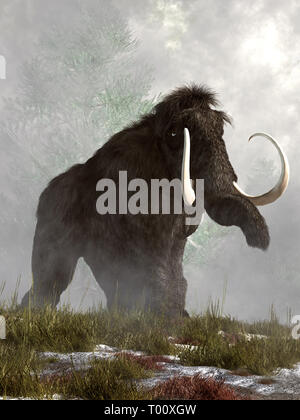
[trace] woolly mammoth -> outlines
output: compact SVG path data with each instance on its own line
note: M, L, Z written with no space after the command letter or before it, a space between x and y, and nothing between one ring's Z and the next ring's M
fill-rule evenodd
M127 214L119 212L100 215L96 208L99 192L95 189L100 179L110 179L118 185L120 171L127 171L128 180L141 179L149 184L154 179L165 180L181 179L182 190L181 201L191 206L195 200L194 180L204 179L205 184L204 209L214 221L223 226L238 226L243 233L249 246L266 249L270 241L267 224L256 207L272 203L282 195L288 185L289 171L287 159L277 142L269 136L263 135L275 145L281 158L282 170L279 181L271 191L261 196L249 196L238 187L236 174L229 160L223 138L224 124L231 121L225 113L215 109L217 102L214 95L209 89L192 85L175 90L154 108L152 112L115 135L84 164L77 165L55 178L41 195L37 212L37 223L32 256L33 286L23 299L23 307L31 301L37 308L46 304L57 305L60 297L71 281L78 259L83 257L106 296L109 309L116 303L121 307L129 309L143 302L146 307L158 312L163 311L171 315L184 314L187 283L183 275L182 260L187 239L198 227L186 225L186 213L176 214Z

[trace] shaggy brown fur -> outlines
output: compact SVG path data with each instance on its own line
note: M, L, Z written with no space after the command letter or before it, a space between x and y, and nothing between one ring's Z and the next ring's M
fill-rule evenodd
M115 135L84 164L75 166L53 180L41 195L37 213L37 224L33 247L32 266L34 282L33 289L23 298L23 305L27 306L31 295L36 306L41 306L47 303L56 305L62 292L67 288L72 278L78 259L83 256L106 295L109 309L116 303L129 310L142 302L153 311L163 311L170 315L184 313L187 284L183 274L182 261L187 238L197 227L186 228L185 215L99 215L96 210L96 202L99 195L96 191L96 184L100 179L109 178L118 183L119 171L128 171L128 180L141 178L150 183L151 179L180 179L184 140L183 135L185 126L189 129L191 136L191 178L205 180L205 208L210 217L220 224L226 226L236 225L241 228L249 245L266 249L269 243L268 229L264 220L254 205L234 191L233 182L238 179L230 163L223 138L224 124L230 122L229 118L222 112L211 109L217 102L213 93L206 88L192 85L175 90L154 108L153 112Z

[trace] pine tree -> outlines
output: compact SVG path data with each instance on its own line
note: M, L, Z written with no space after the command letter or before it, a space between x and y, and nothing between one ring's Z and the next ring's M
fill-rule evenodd
M153 107L156 98L148 99L152 80L150 68L138 62L137 57L138 46L131 33L127 24L106 0L88 0L84 2L75 0L72 11L74 18L70 27L55 27L44 31L38 43L36 56L26 62L22 69L17 98L7 100L5 104L5 112L0 121L0 148L6 156L6 165L0 169L5 181L5 190L0 192L1 200L0 226L2 235L0 254L2 277L21 274L21 269L26 261L28 268L34 225L34 215L39 195L43 189L52 178L76 163L84 162L115 133Z

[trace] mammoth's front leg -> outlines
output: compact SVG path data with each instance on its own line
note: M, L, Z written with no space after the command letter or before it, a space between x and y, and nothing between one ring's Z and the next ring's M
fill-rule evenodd
M160 276L152 277L152 281L148 289L150 293L146 296L146 306L155 313L164 315L168 317L187 316L189 315L185 309L185 305L187 286L187 282L184 276L173 277L166 277L162 272Z
M186 241L184 240L176 240L169 249L167 254L163 254L153 262L152 267L150 281L151 288L150 286L151 293L148 298L148 304L153 311L166 314L168 316L189 316L185 310L185 306L187 287L187 282L183 274L182 260Z

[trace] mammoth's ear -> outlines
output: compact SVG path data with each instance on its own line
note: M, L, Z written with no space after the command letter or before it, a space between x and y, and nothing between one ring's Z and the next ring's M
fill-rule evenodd
M164 137L167 132L171 132L172 128L172 124L174 123L174 116L176 115L176 111L172 105L170 103L166 102L161 102L154 108L155 116L155 134L159 137Z
M176 120L176 115L173 108L167 103L161 103L156 106L155 121L155 132L156 136L160 139L160 143L165 153L173 155L177 152L182 152L183 146L183 136L184 132Z
M182 155L184 144L184 131L181 126L180 128L174 124L170 124L166 131L164 135L163 143L164 143L168 151L173 154L180 153L180 157Z

